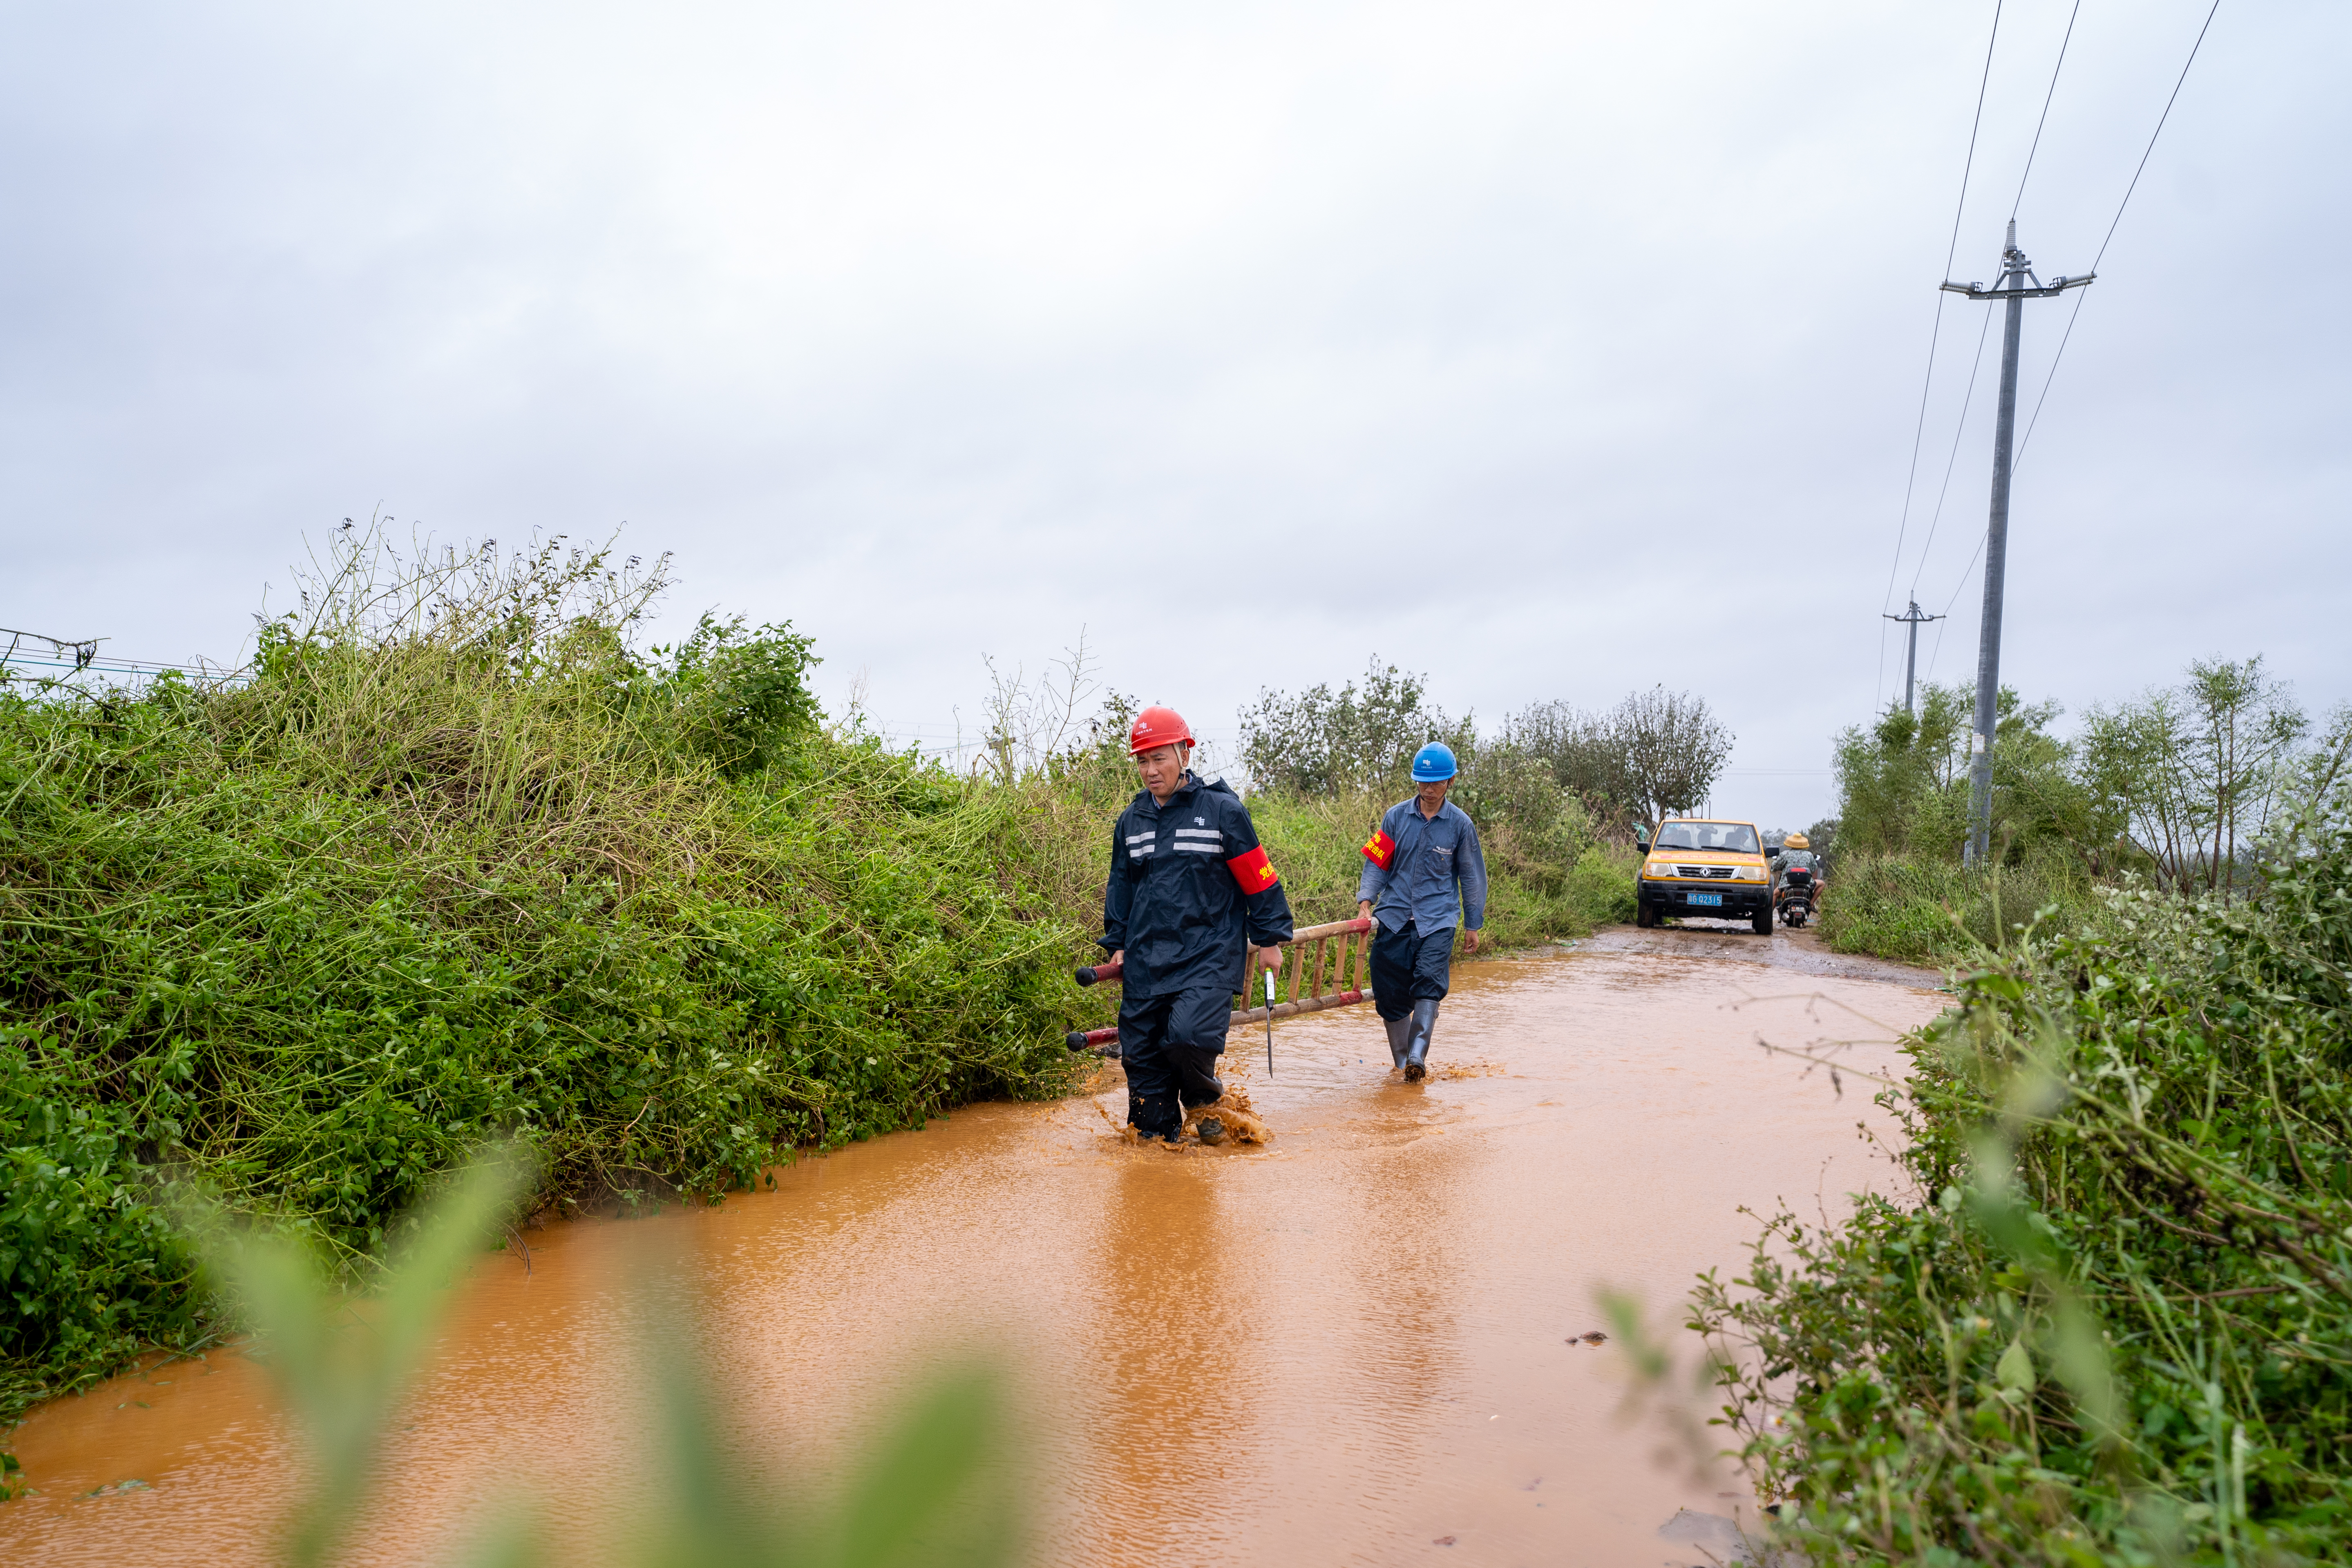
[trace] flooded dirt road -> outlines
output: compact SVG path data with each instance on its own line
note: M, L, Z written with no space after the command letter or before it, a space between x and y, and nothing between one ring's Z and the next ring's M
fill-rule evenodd
M986 1357L1015 1371L1030 1452L1002 1469L1034 1498L1036 1561L1059 1564L1444 1563L1647 1565L1706 1558L1656 1533L1677 1509L1755 1517L1737 1482L1657 1466L1658 1431L1620 1425L1616 1351L1568 1342L1602 1324L1596 1287L1635 1291L1664 1329L1698 1269L1738 1270L1756 1227L1741 1205L1843 1212L1844 1193L1899 1180L1856 1124L1885 1125L1853 1079L1837 1099L1823 1074L1758 1046L1888 1035L1932 1017L1944 999L1904 977L1824 973L1787 940L1624 931L1572 952L1464 964L1437 1030L1433 1082L1394 1084L1369 1006L1278 1024L1276 1078L1266 1079L1261 1037L1237 1037L1228 1057L1277 1135L1270 1147L1165 1152L1114 1138L1097 1105L1123 1115L1124 1088L1108 1069L1094 1100L984 1107L782 1171L777 1190L647 1222L574 1224L532 1233L533 1268L499 1254L476 1267L400 1439L361 1560L404 1565L453 1555L492 1506L533 1498L570 1563L597 1563L613 1511L655 1481L631 1352L643 1334L689 1332L627 1286L630 1260L646 1258L705 1302L735 1436L747 1464L821 1486L929 1356ZM0 1507L0 1563L257 1563L294 1486L289 1443L261 1368L228 1351L127 1377L39 1411L16 1436L36 1496ZM1853 1047L1855 1067L1894 1066L1892 1045Z

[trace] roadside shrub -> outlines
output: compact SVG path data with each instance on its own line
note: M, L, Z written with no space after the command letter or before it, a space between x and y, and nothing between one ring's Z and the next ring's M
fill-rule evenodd
M394 559L365 537L339 541L302 610L269 625L248 678L216 687L164 679L142 694L0 696L0 1127L10 1168L0 1352L12 1401L106 1370L139 1342L181 1336L202 1304L142 1203L146 1166L173 1165L236 1209L292 1222L355 1268L373 1268L402 1214L471 1147L494 1134L529 1144L545 1174L535 1203L633 1206L749 1184L795 1145L864 1139L978 1097L1057 1094L1072 1070L1059 1039L1076 1013L1065 966L1083 939L1042 890L1020 800L816 724L804 638L708 621L682 648L635 656L625 636L654 586L586 552Z
M1581 799L1557 783L1549 765L1539 757L1498 745L1479 752L1451 797L1480 828L1482 847L1490 873L1507 873L1517 882L1539 894L1561 892L1580 855L1597 841L1592 820Z
M1910 1080L1880 1098L1904 1120L1909 1197L1864 1196L1845 1222L1814 1227L1784 1212L1770 1221L1744 1279L1704 1280L1693 1324L1734 1350L1727 1414L1792 1542L1812 1557L1846 1563L2326 1563L2352 1558L2352 803L2339 792L2271 862L2257 902L2184 901L2141 889L2107 893L2084 931L2027 935L1961 985L1958 1008L1913 1039Z
M134 1118L122 1107L100 1103L35 1068L17 1041L0 1038L0 1322L6 1322L12 1353L21 1361L75 1370L84 1376L129 1358L149 1342L185 1341L197 1324L189 1251L161 1213L149 1204L151 1172L138 1161Z
M1597 845L1585 848L1568 877L1567 900L1590 926L1633 921L1637 912L1637 878L1643 857L1632 851Z
M1848 854L1840 858L1829 878L1819 923L1823 942L1836 951L1869 954L1917 963L1966 963L1993 950L2011 946L2039 914L2064 926L2087 916L2094 904L2093 884L2087 875L2062 858L2053 857L1979 872L1947 861L1907 857Z

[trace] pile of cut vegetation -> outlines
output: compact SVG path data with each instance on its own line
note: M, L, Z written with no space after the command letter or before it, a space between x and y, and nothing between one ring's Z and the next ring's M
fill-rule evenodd
M205 1331L187 1252L152 1205L159 1173L191 1178L237 1209L294 1222L356 1266L381 1255L394 1218L488 1136L520 1137L543 1163L541 1205L629 1206L748 1184L794 1144L839 1145L987 1095L1048 1096L1065 1088L1075 931L1022 869L1034 849L1016 800L822 724L804 681L809 643L788 630L706 620L682 646L637 652L628 637L663 572L569 549L404 557L357 533L337 539L295 614L265 623L251 669L221 684L164 679L140 694L0 696L0 1350L6 1406L94 1377L148 1342L185 1342Z
M1914 1201L1865 1197L1845 1224L1814 1229L1784 1214L1771 1223L1745 1280L1704 1285L1695 1324L1742 1350L1727 1410L1792 1536L1824 1560L1861 1563L2334 1563L2352 1560L2352 804L2336 756L2315 761L2294 826L2270 853L2250 901L2109 891L2087 928L2055 940L2028 935L1995 967L1963 981L1958 1008L1914 1042L1915 1076L1884 1099L1906 1119Z

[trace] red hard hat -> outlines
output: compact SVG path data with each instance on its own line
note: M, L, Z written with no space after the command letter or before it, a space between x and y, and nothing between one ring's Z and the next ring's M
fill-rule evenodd
M1182 717L1172 709L1163 706L1150 706L1142 710L1133 721L1129 734L1131 757L1168 744L1194 745L1194 739Z

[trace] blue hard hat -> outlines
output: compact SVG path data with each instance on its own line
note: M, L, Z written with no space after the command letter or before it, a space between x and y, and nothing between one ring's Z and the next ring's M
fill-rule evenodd
M1449 747L1440 742L1432 742L1421 748L1414 755L1411 770L1412 779L1417 783L1438 782L1453 778L1457 771L1456 758Z

